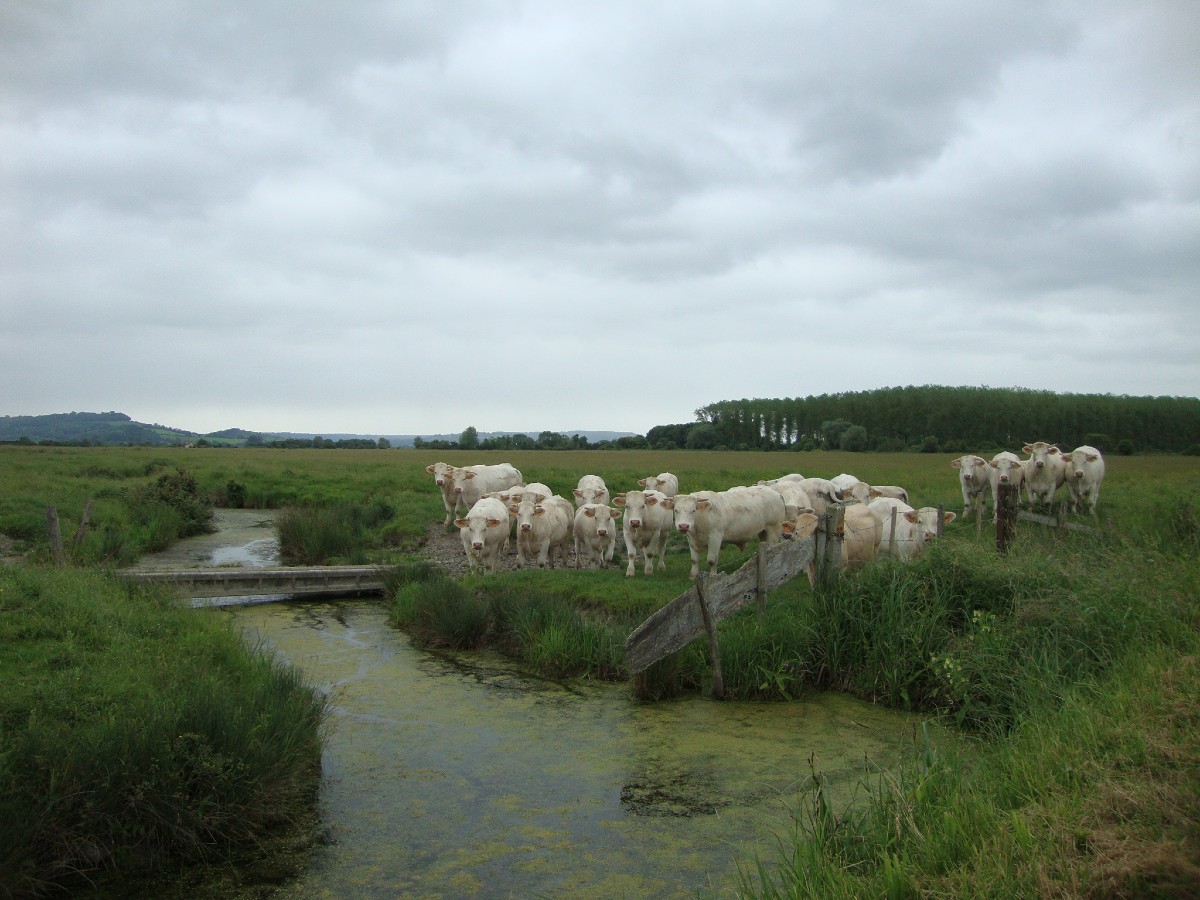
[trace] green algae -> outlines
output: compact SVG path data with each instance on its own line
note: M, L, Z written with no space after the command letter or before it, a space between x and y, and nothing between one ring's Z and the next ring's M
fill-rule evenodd
M486 654L441 655L419 650L388 623L382 603L357 600L235 607L222 610L250 640L270 646L331 696L333 716L326 752L320 814L329 840L312 850L307 870L282 886L280 896L506 897L511 896L689 896L734 885L738 864L773 856L776 836L791 828L790 813L814 768L830 779L836 803L848 803L857 782L876 766L891 766L913 738L919 719L826 693L793 703L720 703L696 697L654 704L635 702L625 686L584 682L562 684L526 675L502 657Z

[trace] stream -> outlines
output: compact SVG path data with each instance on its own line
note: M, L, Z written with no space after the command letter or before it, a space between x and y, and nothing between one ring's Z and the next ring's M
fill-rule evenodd
M301 874L271 888L275 897L682 897L729 893L737 884L739 866L752 871L756 857L772 864L813 766L831 781L839 812L870 767L892 766L919 733L919 719L828 692L787 703L717 702L698 697L655 703L637 702L626 684L549 681L524 673L504 657L488 653L433 653L416 648L388 622L384 600L359 598L227 605L214 607L252 644L264 645L297 667L331 699L332 715L323 760L320 814L328 841L310 851ZM229 528L222 552L261 560L248 546L265 534Z

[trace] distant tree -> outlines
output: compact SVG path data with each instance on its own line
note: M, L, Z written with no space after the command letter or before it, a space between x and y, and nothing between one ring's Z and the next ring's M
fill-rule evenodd
M390 449L391 445L390 441L385 437L380 437L377 442L378 449Z
M258 433L253 433L246 438L245 445L248 446L258 447L263 445L264 441L263 435Z
M713 449L720 444L720 436L716 426L706 421L693 426L688 433L685 446L688 450L705 449Z
M462 449L471 450L479 449L479 438L477 430L474 426L468 426L461 434L459 440L459 445Z
M644 449L648 446L645 438L640 435L633 435L631 436L622 436L616 440L616 446L621 449Z
M422 437L418 436L414 436L413 441L413 449L422 449L425 445L425 441Z
M1130 456L1134 454L1135 450L1135 446L1132 440L1124 439L1119 441L1116 447L1117 453L1124 456Z
M920 447L920 452L925 453L936 453L940 452L940 443L937 437L933 435L929 435L924 438Z
M842 435L854 424L847 420L839 418L822 422L820 429L822 441L824 448L831 450L840 448Z
M843 431L839 439L839 446L841 450L849 452L864 452L868 446L868 434L866 429L859 425L853 425Z
M548 431L544 431L540 433L536 443L538 449L546 449L557 450L568 449L572 446L570 440L567 436L560 433Z

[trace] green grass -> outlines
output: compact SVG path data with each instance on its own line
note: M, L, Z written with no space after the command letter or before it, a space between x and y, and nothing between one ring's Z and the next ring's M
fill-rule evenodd
M834 809L817 771L796 806L796 833L781 836L780 858L746 866L741 892L753 896L1192 896L1199 892L1200 649L1200 461L1193 457L1111 457L1100 503L1099 538L1022 524L1007 556L996 555L991 526L956 521L929 557L915 564L875 563L815 598L801 578L772 593L764 623L751 608L720 625L725 688L733 697L788 699L827 687L928 715L968 736L968 749L961 758L930 744L899 769L865 777L858 799ZM371 561L407 561L394 586L396 621L430 646L494 646L552 677L625 678L620 645L633 626L688 587L686 546L676 537L663 574L626 579L622 569L540 570L452 580L411 559L427 527L442 520L442 503L424 466L440 458L457 465L505 459L565 496L583 473L601 474L614 492L631 488L644 475L673 470L686 490L727 487L795 471L828 477L843 471L908 488L915 505L961 509L952 454L872 454L598 451L516 453L279 451L0 447L0 529L44 558L45 503L56 502L67 535L90 497L98 532L108 542L144 543L128 504L129 493L183 467L212 501L318 510L390 504L395 515L364 527L363 550ZM650 699L707 690L710 674L703 640L640 674L637 695ZM723 550L720 568L730 572L754 553ZM77 647L67 642L60 666L72 672ZM90 693L62 691L48 709Z
M22 895L69 888L80 878L99 871L141 873L198 860L258 841L311 817L318 787L324 701L292 670L262 650L250 649L217 617L179 607L171 597L130 589L102 575L82 571L0 567L0 676L6 688L0 696L0 895Z

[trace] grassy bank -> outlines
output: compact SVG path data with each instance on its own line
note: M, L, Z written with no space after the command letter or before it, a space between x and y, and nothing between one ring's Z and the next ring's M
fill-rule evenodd
M222 855L309 818L317 792L324 702L295 673L263 652L250 649L218 619L203 611L181 609L172 598L131 590L99 574L75 570L0 568L0 739L0 896L36 895L81 886L96 874L143 873Z

